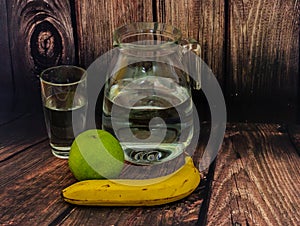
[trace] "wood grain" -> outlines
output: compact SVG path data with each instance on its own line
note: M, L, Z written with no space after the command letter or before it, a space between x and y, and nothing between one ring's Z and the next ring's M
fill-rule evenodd
M4 141L7 149L20 148L17 153L1 160L0 165L0 224L9 225L45 224L50 225L93 225L97 224L106 225L201 225L207 217L206 225L299 225L300 219L300 185L299 180L300 165L299 167L300 157L287 132L287 128L274 124L229 124L221 151L216 161L212 184L210 188L210 177L203 179L196 191L186 198L180 201L157 207L113 207L85 207L70 205L64 202L60 196L61 190L76 181L69 170L66 161L55 158L50 152L48 140L38 140L39 130L33 130L29 133L21 133L24 122L21 117L19 123L15 120L0 126L0 141ZM208 137L202 137L194 157L195 162L198 162ZM298 136L299 128L293 128L290 133ZM4 137L6 131L15 131L17 135L12 137L10 132ZM210 198L206 199L206 190L211 188ZM19 134L23 134L22 139L17 139ZM34 121L28 120L32 126Z
M25 149L33 145L41 142L48 139L44 122L44 118L42 114L28 114L26 115L14 115L14 118L8 118L7 121L0 125L0 163L5 162L5 160L10 158L16 155L21 152Z
M300 156L300 125L298 124L296 125L289 125L285 127L283 127L283 129L288 131L289 136L292 142L299 154Z
M14 83L12 74L10 50L9 33L7 21L6 2L7 1L1 1L0 4L0 29L1 33L0 40L0 63L1 61L0 68L0 73L1 71L0 78L1 79L0 86L0 101L1 105L0 112L8 112L12 111L13 107L14 95Z
M143 21L153 21L152 10L152 0L133 1L121 0L114 0L108 1L102 0L98 1L90 0L82 0L84 1L75 0L78 45L79 59L79 64L82 66L87 67L97 58L112 48L113 40L112 38L114 30L119 26L134 22Z
M15 86L17 101L18 110L25 112L40 107L39 83L37 76L42 70L48 67L59 64L70 64L74 63L74 42L72 25L71 20L70 6L68 1L61 1L55 0L53 1L13 0L11 1L6 1L7 6L8 26L10 43L12 75L15 82Z
M0 225L37 225L46 224L48 225L72 209L64 203L60 196L60 193L64 186L75 181L69 170L66 160L61 160L53 156L50 149L49 141L46 137L46 131L42 120L44 115L28 114L17 118L0 126L0 151L1 155L0 164L0 196L1 200L0 209Z
M269 1L261 0L248 1L244 0L229 0L228 13L229 16L228 39L228 65L227 78L228 94L234 99L240 99L245 101L245 99L268 99L279 100L288 102L290 98L296 98L298 89L299 61L299 29L300 3L296 0L288 0L284 1L276 0Z
M0 160L0 197L1 201L0 206L0 224L25 225L29 223L37 225L43 224L52 225L99 225L145 225L196 225L198 221L198 217L203 200L205 189L206 179L203 179L201 183L195 191L188 197L180 201L156 207L84 207L71 205L63 201L60 195L61 190L70 185L76 181L72 175L68 167L67 161L58 159L52 155L49 149L49 141L44 139L40 131L32 129L31 133L24 133L24 124L39 125L39 123L32 121L32 117L28 117L27 120L23 118L4 125L0 127L0 139L7 150L19 149L15 154ZM195 155L195 162L199 161L198 157L206 143L202 144ZM16 135L14 136L8 131L15 131ZM7 137L3 136L7 133Z
M90 225L97 225L100 221L102 226L107 226L112 225L119 226L128 225L132 226L151 225L155 226L158 225L170 226L177 225L199 225L199 222L204 222L199 218L199 214L202 209L202 205L206 194L207 185L209 178L202 178L199 186L191 195L177 202L167 204L159 206L149 207L111 207L113 208L98 207L90 208L77 206L60 222L64 225L83 225L81 224ZM199 145L193 157L195 165L198 165L207 142L208 135L207 126L204 124L203 135L199 141ZM128 178L133 178L127 174L138 175L142 178L146 178L145 172L150 172L146 167L142 167L138 171L135 167L135 172L127 169L128 165L124 167L121 177ZM147 175L154 178L156 172L158 175L162 175L169 171L169 169L164 169L158 165L155 168L151 170L152 175ZM164 167L168 168L168 164Z
M164 1L156 0L157 14L158 22L162 22L174 25L181 29L184 38L192 38L197 40L201 46L201 57L209 67L211 67L214 73L218 79L221 85L223 85L224 67L224 53L225 23L224 0L203 1L193 0L182 0L184 1L168 0Z
M69 171L66 160L61 160L54 157L49 149L49 142L45 141L37 145L29 147L24 146L24 150L18 154L5 161L5 164L1 163L0 168L0 178L1 182L0 189L0 196L1 200L0 209L0 225L48 225L62 214L72 210L61 198L60 193L64 186L75 181Z
M286 131L282 129L279 125L255 124L237 124L239 125L229 127L227 133L222 149L217 159L211 191L208 213L207 225L299 225L300 221L300 176L299 178L300 168L299 163L300 157L292 144Z
M137 21L157 21L175 25L182 30L184 36L194 38L199 41L202 47L202 58L212 69L223 89L229 105L228 112L229 120L236 121L299 122L297 100L299 85L299 29L300 3L296 0L281 1L277 0L268 1L264 0L217 0L207 1L189 0L177 1L173 0L111 1L80 0L62 1L6 0L1 2L1 13L0 28L3 34L0 39L1 65L0 101L6 104L1 106L2 111L34 111L41 108L38 75L43 68L58 64L79 64L84 67L88 67L95 59L112 47L112 34L115 27Z

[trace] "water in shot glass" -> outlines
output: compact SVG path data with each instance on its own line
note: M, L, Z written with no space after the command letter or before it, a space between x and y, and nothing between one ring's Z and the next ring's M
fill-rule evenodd
M84 131L86 122L87 102L87 86L86 77L87 75L85 70L79 67L64 65L50 68L47 69L42 72L40 77L41 85L41 89L45 119L47 130L53 155L59 158L67 159L68 158L71 145L76 135L73 131L79 132Z

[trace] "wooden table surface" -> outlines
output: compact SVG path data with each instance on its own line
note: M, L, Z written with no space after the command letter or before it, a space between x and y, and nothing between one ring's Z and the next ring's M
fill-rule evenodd
M300 225L300 158L298 150L300 150L300 127L293 125L234 123L228 124L222 147L217 158L208 171L204 172L204 176L198 188L188 197L177 202L155 207L85 207L72 205L64 202L61 196L61 190L76 181L68 168L67 161L58 159L51 155L47 138L42 114L28 115L0 115L0 225L164 225L296 225ZM205 148L205 141L200 141L199 149ZM195 154L194 158L195 162L199 162L199 155Z

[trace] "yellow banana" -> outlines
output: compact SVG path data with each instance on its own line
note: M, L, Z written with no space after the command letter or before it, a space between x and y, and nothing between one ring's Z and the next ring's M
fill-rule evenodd
M179 200L191 194L196 188L200 181L200 175L198 170L194 166L192 158L188 156L185 160L185 164L175 172L169 175L151 179L131 180L133 179L97 180L87 180L76 183L66 188L62 191L62 195L65 201L73 204L82 205L107 206L148 206L159 205Z

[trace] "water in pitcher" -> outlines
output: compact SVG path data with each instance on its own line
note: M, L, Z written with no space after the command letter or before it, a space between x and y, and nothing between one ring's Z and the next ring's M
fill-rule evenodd
M181 86L169 78L153 76L147 76L137 79L126 79L120 80L110 88L108 93L105 93L103 109L102 125L103 129L108 131L115 135L120 141L126 157L128 161L140 164L153 164L167 161L176 157L182 153L191 140L193 135L193 127L192 104L191 96L189 92L186 88ZM112 111L115 112L115 117L112 117Z

